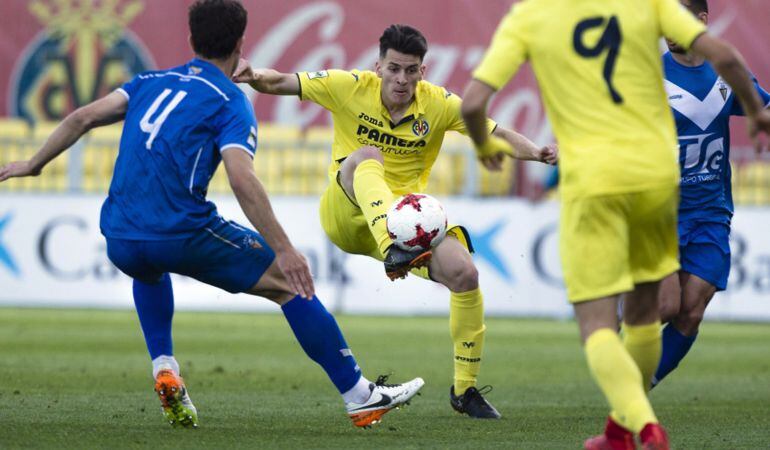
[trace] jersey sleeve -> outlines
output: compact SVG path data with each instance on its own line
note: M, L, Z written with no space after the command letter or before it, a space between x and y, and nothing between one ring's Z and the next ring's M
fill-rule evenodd
M220 117L219 127L216 139L216 143L221 152L232 148L236 148L245 151L253 158L257 145L257 125L255 116L252 105L243 94L229 101Z
M299 95L301 100L309 100L318 104L328 110L334 111L341 107L350 97L358 80L358 73L341 70L323 70L312 72L298 72L297 75L300 87L300 93Z
M503 19L499 25L487 50L480 64L473 73L474 78L498 90L502 88L516 73L523 62L527 60L528 56L527 42L524 33L525 5L514 4L510 11Z
M135 75L132 79L125 83L120 87L115 90L115 91L120 93L125 96L127 100L130 100L137 90L139 86L141 79L139 75Z
M756 89L765 108L770 108L770 94L761 87L756 79L752 77L753 82ZM733 101L733 105L731 115L738 116L745 116L745 113L741 104L737 98Z
M656 10L661 31L663 36L672 40L688 50L696 38L706 31L706 26L695 18L678 0L654 0L656 4Z
M460 97L450 92L445 91L446 109L447 130L456 131L464 135L467 135L467 130L461 114L461 109L462 101ZM487 119L487 128L490 135L498 125L491 119Z

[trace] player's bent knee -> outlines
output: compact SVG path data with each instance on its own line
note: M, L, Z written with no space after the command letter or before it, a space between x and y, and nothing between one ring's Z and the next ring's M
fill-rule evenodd
M673 319L679 315L681 303L679 299L669 299L661 298L660 308L660 312L661 322L667 322Z
M358 165L363 161L369 159L374 159L382 163L384 159L379 149L375 147L371 146L364 146L355 151L351 156Z
M478 271L472 262L466 262L463 264L459 264L448 271L445 275L445 286L453 292L466 292L478 288Z
M705 311L705 308L701 307L696 307L691 309L681 309L675 320L680 327L685 329L680 331L687 333L696 331L703 320Z
M246 293L266 298L281 306L297 296L292 291L290 286L284 275L274 262L263 275L256 284L249 289Z

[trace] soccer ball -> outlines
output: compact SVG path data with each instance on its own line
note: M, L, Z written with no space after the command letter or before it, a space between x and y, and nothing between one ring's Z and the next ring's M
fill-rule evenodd
M412 193L402 196L394 201L387 214L386 224L389 235L395 245L406 251L427 250L438 245L445 236L447 227L447 216L440 202L433 197L425 194Z

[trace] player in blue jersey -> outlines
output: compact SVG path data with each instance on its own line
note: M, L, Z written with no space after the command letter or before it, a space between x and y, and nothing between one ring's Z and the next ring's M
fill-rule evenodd
M231 292L244 292L265 297L279 304L304 352L324 369L343 398L348 414L357 427L378 422L383 414L409 401L424 384L420 377L403 384L385 384L383 376L374 384L364 378L333 317L316 297L307 261L292 245L274 215L264 189L254 174L252 163L257 144L256 122L250 102L230 79L240 56L247 13L237 0L197 0L189 9L190 42L197 57L174 69L142 73L112 93L69 114L31 160L11 163L0 169L0 182L12 177L38 175L47 163L72 145L91 128L125 120L113 178L101 215L101 229L106 238L109 259L122 271L132 277L135 304L152 362L155 386L166 418L174 425L197 427L197 412L190 399L172 349L171 328L174 308L170 272L185 275ZM261 234L220 217L214 204L206 200L208 182L222 160L232 189L247 218Z
M681 270L665 278L661 286L661 319L668 322L663 331L663 350L660 363L652 382L654 386L676 367L688 352L695 340L707 305L715 293L726 288L731 259L729 242L730 226L733 210L729 157L730 143L729 120L731 116L745 115L730 86L721 79L710 64L700 55L688 52L680 46L668 41L669 52L663 56L666 89L674 116L679 140L681 173L679 215L679 243ZM680 0L703 24L708 22L708 0ZM754 80L757 91L765 105L770 105L770 95Z

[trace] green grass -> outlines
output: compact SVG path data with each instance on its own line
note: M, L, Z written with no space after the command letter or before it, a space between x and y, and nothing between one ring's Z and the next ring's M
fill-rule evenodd
M489 319L481 383L495 386L488 397L505 417L499 421L476 421L454 414L447 403L452 370L447 318L341 317L339 321L367 377L393 371L395 380L421 376L427 381L422 394L408 408L388 414L383 423L370 430L355 430L346 418L340 398L319 367L306 358L280 315L177 313L175 320L176 353L201 420L200 430L175 430L163 422L152 388L149 362L135 314L123 311L0 309L0 448L41 447L72 448L255 448L504 448L537 449L579 448L583 439L600 431L608 408L588 375L574 323L536 320ZM706 323L700 338L681 368L652 393L654 407L671 434L674 448L767 448L770 443L770 371L770 325Z

